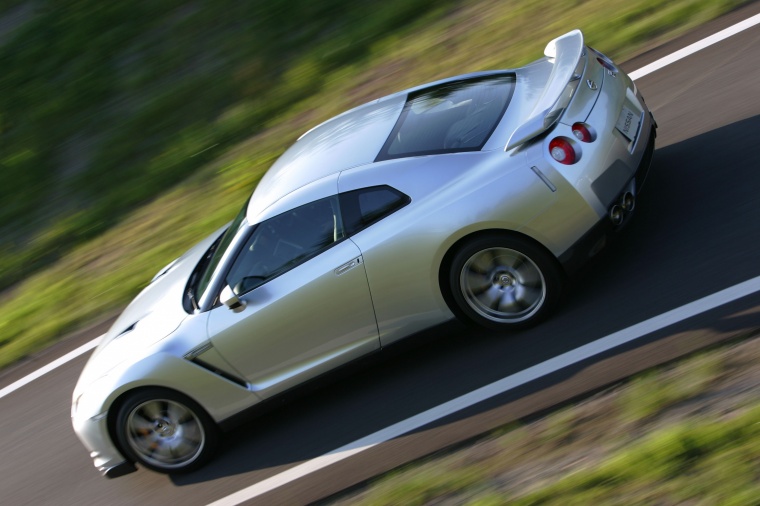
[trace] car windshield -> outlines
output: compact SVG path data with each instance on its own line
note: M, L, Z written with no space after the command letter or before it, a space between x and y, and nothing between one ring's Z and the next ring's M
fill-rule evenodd
M209 261L199 274L197 285L193 291L195 300L200 300L209 286L214 273L230 244L240 228L244 224L250 198L244 203L244 205L216 246Z
M509 104L515 85L514 73L450 82L410 94L400 116L375 161L412 156L480 150L493 132Z

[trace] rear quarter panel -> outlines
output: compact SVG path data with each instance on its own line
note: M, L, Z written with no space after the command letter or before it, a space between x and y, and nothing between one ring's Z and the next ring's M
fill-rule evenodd
M556 195L526 166L525 153L509 153L498 151L436 155L388 161L343 172L338 183L340 192L387 183L412 198L409 205L352 237L363 254L380 333L381 344L385 345L420 330L453 317L441 293L438 274L444 255L461 238L481 230L498 229L521 231L530 235L527 224L555 201Z

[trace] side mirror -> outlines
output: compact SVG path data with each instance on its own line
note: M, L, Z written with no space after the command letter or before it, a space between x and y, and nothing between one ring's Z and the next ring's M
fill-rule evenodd
M238 297L230 286L226 285L222 290L220 294L220 299L223 304L235 312L241 312L245 307L245 302Z

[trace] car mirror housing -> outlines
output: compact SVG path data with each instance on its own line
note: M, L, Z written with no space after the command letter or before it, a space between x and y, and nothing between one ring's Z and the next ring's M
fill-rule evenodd
M245 302L238 297L230 286L226 285L222 290L220 295L220 299L223 304L235 312L241 312L245 307Z

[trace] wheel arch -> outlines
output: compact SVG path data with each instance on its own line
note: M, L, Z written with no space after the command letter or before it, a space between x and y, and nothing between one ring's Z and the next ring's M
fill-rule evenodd
M536 239L526 234L509 229L488 228L472 232L462 236L453 243L446 251L443 256L438 268L438 278L439 288L443 289L446 283L444 283L453 258L458 251L467 243L478 238L490 235L499 235L517 237L530 242L544 250L549 255L555 259L560 267L561 264L558 258L549 249Z
M116 428L118 415L122 407L128 398L140 392L152 390L161 390L168 391L181 396L186 397L194 402L208 414L206 408L199 402L191 396L174 388L169 387L157 384L144 384L129 388L120 393L112 402L106 414L106 425L111 442L124 457L134 464L134 460L129 457L129 453L125 451L118 437ZM209 415L209 417L218 427L218 423Z
M561 273L566 277L566 272L563 265L554 253L542 243L533 237L524 233L509 229L495 228L487 228L468 233L458 239L446 250L438 267L437 280L439 290L450 310L456 314L456 305L447 278L455 255L468 243L483 237L495 235L500 235L506 237L516 237L520 239L531 243L535 246L543 250L549 257L553 258Z
M201 466L211 458L218 447L221 430L219 423L210 416L208 410L193 397L175 388L158 385L145 384L123 391L115 398L106 414L106 427L109 439L125 460L133 465L138 464L158 472L170 474L179 474L194 470ZM156 397L165 395L176 402L182 403L193 412L201 424L208 428L204 431L206 440L204 449L199 451L196 457L185 466L174 469L157 467L152 463L142 462L134 458L129 450L124 447L124 443L119 436L119 417L125 405L129 403L130 398L134 398L150 392Z

